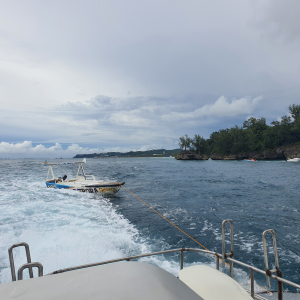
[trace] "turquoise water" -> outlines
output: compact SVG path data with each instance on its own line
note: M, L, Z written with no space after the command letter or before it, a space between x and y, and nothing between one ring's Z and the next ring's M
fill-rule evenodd
M125 181L125 187L162 214L210 250L221 252L221 224L224 219L232 219L234 223L235 258L264 269L262 234L264 230L272 228L276 232L279 251L279 264L284 278L300 283L300 254L299 225L300 221L299 192L300 163L288 163L284 161L260 162L226 161L177 161L171 158L125 158L123 159L88 159L85 168L86 174L93 174L97 179ZM47 167L43 167L43 160L0 160L0 282L11 281L7 250L13 243L26 242L30 245L32 260L43 263L45 274L61 268L149 252L182 247L198 247L195 243L172 226L123 189L114 196L104 198L97 194L88 194L72 191L47 189L44 182L47 174ZM179 269L179 255L166 255L144 260L157 265L176 275ZM190 253L185 256L185 266L199 262L214 266L214 258ZM55 175L62 176L66 174L70 177L76 175L77 167L72 165L53 167ZM249 286L249 275L247 271L236 266L235 271L235 278L245 286ZM25 263L23 249L15 251L16 266ZM257 291L266 285L265 276L255 275ZM274 267L274 257L271 250L270 257L270 265ZM63 162L76 161L70 159Z

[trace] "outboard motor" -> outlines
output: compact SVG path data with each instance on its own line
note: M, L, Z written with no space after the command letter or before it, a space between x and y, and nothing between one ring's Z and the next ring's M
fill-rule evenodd
M64 182L66 180L67 176L68 175L64 175L63 178Z

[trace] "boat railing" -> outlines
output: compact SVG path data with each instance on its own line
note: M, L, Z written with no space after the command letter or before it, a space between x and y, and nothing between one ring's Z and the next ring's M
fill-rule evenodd
M85 175L87 181L88 180L95 181L95 179L94 175Z
M144 254L111 260L95 263L82 265L69 268L61 269L48 274L46 275L52 275L80 269L92 267L118 262L125 261L129 261L141 258L176 252L180 252L180 269L183 269L184 261L184 252L192 251L199 252L215 256L216 258L216 269L219 270L219 263L222 258L222 254L215 252L194 248L181 248L177 249L174 249ZM266 272L248 264L244 263L229 257L225 259L232 263L234 263L244 267L248 268L250 272L251 289L250 290L251 297L254 299L263 299L262 297L255 294L254 287L254 272L257 272L266 276ZM277 276L270 274L269 277L275 279L280 283L284 283L288 285L292 286L300 290L300 285L294 283ZM282 289L278 294L278 299L282 300Z
M28 263L21 266L18 270L18 280L22 280L23 278L23 271L26 269L32 270L33 267L37 267L38 269L38 275L39 277L43 276L43 265L41 263L35 262L31 262L33 263Z
M282 287L283 283L300 290L300 285L282 278L282 274L279 268L277 253L277 249L275 232L272 230L267 230L263 233L263 237L265 260L265 271L251 265L242 262L233 258L233 224L232 220L225 220L222 224L222 254L207 250L195 248L183 248L166 250L152 253L146 253L138 255L115 259L89 264L83 265L57 270L46 275L52 275L86 268L124 261L129 261L142 258L176 252L180 253L180 270L182 270L184 265L184 252L197 252L214 256L216 260L216 269L219 270L221 260L223 265L227 264L226 259L229 263L230 267L230 276L233 277L233 264L238 264L239 266L247 268L250 272L250 283L251 287L249 291L253 299L266 299L254 293L254 273L256 272L267 276L268 279L272 278L278 282L278 300L283 300L283 289ZM18 246L25 246L27 257L27 264L20 267L18 273L27 267L32 273L32 267L39 267L39 277L42 272L42 265L37 263L31 263L31 260L29 250L29 246L25 243L21 243L10 246L9 255L11 263L11 269L13 282L16 280L15 272L12 253L12 249ZM272 233L276 268L275 270L269 270L267 261L268 261L267 253L266 234ZM231 233L230 231L231 239L231 252L226 254L225 251L225 223L231 223ZM277 275L272 274L276 271ZM21 275L18 279L22 279ZM269 284L269 280L267 280L268 286ZM31 272L30 277L32 277Z
M10 264L11 269L12 281L16 281L16 275L14 261L13 253L13 249L16 248L24 246L26 253L27 264L29 264L31 263L31 259L29 246L27 243L23 242L22 243L14 244L8 249ZM33 278L33 275L32 268L29 268L29 272L30 278Z

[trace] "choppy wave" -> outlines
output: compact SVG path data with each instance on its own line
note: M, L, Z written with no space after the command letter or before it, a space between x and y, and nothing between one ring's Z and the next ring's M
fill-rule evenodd
M265 229L274 228L276 232L278 241L280 264L284 277L294 281L299 281L300 253L298 238L300 234L299 225L298 195L300 168L293 167L291 176L289 166L277 162L253 164L243 164L243 162L181 162L173 160L147 159L134 159L102 160L87 160L86 173L93 174L100 179L126 181L126 187L209 249L221 253L221 224L224 219L234 219L235 257L264 270L261 234ZM113 197L104 198L98 195L81 193L72 191L47 189L44 183L47 171L42 160L0 160L0 175L2 179L0 186L0 282L9 282L11 278L7 250L10 245L21 242L26 242L30 245L32 260L43 263L45 274L66 267L174 248L199 246L192 241L124 190ZM154 257L143 258L142 260L159 266L177 276L180 265L179 254L167 254ZM202 263L215 267L215 257L188 253L185 257L185 266ZM248 289L250 284L248 271L235 266L234 277ZM17 267L24 263L25 254L23 249L15 249L14 254ZM265 283L264 276L257 276L256 290L260 291ZM66 170L58 169L59 174L75 175L75 171L67 164ZM273 248L269 246L270 260L273 260ZM229 247L229 232L227 232L227 246Z

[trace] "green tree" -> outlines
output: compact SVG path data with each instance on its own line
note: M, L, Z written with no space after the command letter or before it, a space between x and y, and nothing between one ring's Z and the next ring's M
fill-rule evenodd
M192 142L190 138L189 138L187 134L185 134L185 136L180 137L179 140L180 140L178 144L180 148L180 149L184 149L186 152L186 148L189 148L191 151L191 142Z
M191 151L195 150L193 148L192 139L187 136L186 137L186 144L187 146L185 147L189 148L190 152Z
M195 134L193 141L192 139L192 144L194 148L197 153L202 154L206 153L207 149L207 143L205 139L199 135Z
M296 121L300 120L300 105L292 104L294 105L290 105L289 108L290 113L294 120Z
M211 153L226 154L231 154L231 150L233 142L233 138L231 134L229 129L222 129L217 132L213 132L210 136L210 149Z
M280 124L280 122L278 121L272 121L270 124L274 126L279 126Z
M213 153L218 154L234 154L243 152L258 151L262 151L268 149L273 149L278 146L299 143L300 145L300 105L293 104L289 106L289 109L291 116L283 116L280 121L272 121L271 126L267 126L265 118L257 118L251 117L244 121L242 128L236 125L229 129L224 129L211 133L210 138L206 140L201 136L196 134L192 140L186 135L180 138L179 147L183 149L189 148L190 150L194 150L198 153L203 154L209 154Z
M248 120L244 121L243 126L244 129L245 127L248 143L248 151L260 151L264 150L264 144L263 142L264 132L268 127L266 124L266 119L264 118L257 119L251 116Z
M291 136L292 122L291 117L286 115L282 117L281 120L280 126L278 132L278 144L280 145L284 145L292 143L292 134Z
M300 141L300 105L299 105L294 104L289 106L289 110L291 115L294 120L291 125L290 131L290 135L291 143L296 143Z
M237 153L244 152L248 151L248 142L247 137L244 130L236 125L230 129L229 134L231 135L232 139L231 154L235 154Z

